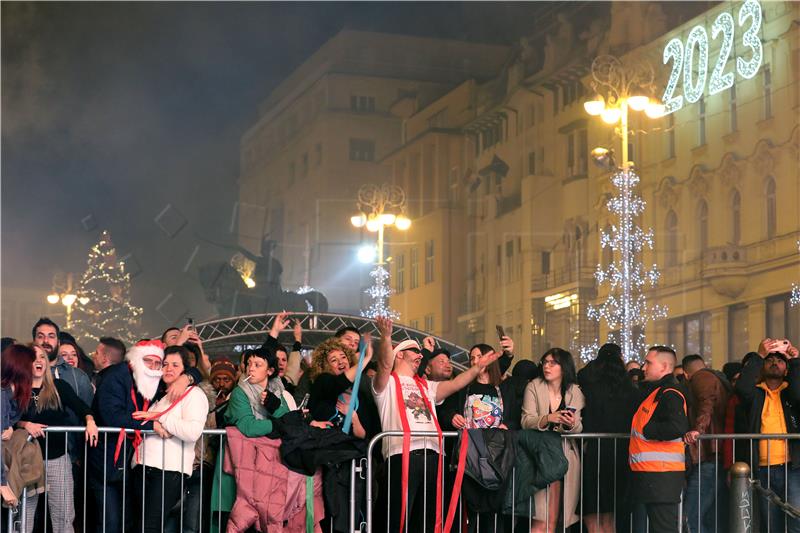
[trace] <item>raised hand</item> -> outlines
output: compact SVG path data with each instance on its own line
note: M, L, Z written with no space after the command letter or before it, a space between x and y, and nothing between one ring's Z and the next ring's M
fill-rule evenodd
M302 330L301 321L298 319L294 319L293 331L293 335L295 342L302 343Z
M382 338L391 338L393 326L391 319L386 317L376 317L375 320L376 326L378 330L381 334Z
M277 339L279 332L287 328L290 322L288 317L289 313L284 310L277 314L270 331L270 336Z
M510 354L514 354L514 341L508 336L503 336L500 341L500 343L503 352Z
M435 348L435 342L433 337L432 336L428 336L423 339L423 348L431 352L433 352Z

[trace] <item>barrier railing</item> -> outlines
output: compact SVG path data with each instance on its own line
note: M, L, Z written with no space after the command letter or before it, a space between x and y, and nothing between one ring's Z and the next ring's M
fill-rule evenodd
M111 471L108 462L90 467L90 450L76 443L83 440L83 427L50 427L45 430L45 478L48 488L41 494L22 497L16 519L9 509L6 531L31 532L37 504L51 511L44 513L44 527L55 518L54 531L58 531L74 509L76 531L131 531L146 524L161 532L208 531L210 523L225 525L222 478L213 486L211 479L222 471L222 463L205 452L224 448L225 430L204 430L193 454L193 475L170 479L166 471L134 473L129 469ZM800 528L800 469L793 470L788 463L758 465L759 457L791 458L791 448L800 435L700 435L698 445L710 445L711 455L702 456L687 469L688 483L684 488L679 509L679 521L684 532L707 532L794 531ZM475 512L459 494L452 531L511 531L521 524L527 531L532 524L547 533L566 532L574 518L576 526L590 533L616 531L642 532L650 530L645 511L623 492L631 475L627 466L627 434L562 434L562 451L578 460L571 463L566 477L529 496L523 509L514 497L505 512ZM367 457L350 465L349 509L345 510L350 532L391 531L392 519L399 518L401 462L376 458L385 438L401 440L402 431L383 432L369 442ZM421 494L410 494L406 510L405 531L429 532L436 491L435 482L425 482L420 485ZM438 440L436 432L413 432L411 436L424 439L424 450L415 453L418 470L411 473L424 480L435 479L436 458L432 450ZM120 428L100 428L100 447L115 450ZM447 467L442 481L443 507L446 514L453 475ZM512 495L523 486L519 472L512 469L509 482ZM421 502L420 527L409 523L415 502ZM153 445L153 431L143 431L142 454ZM726 445L730 456L740 461L729 469L722 463ZM130 440L122 439L120 458L129 459ZM444 432L445 451L460 433ZM363 500L357 495L356 484L364 479L366 485ZM168 461L164 444L160 451L162 466ZM179 464L184 464L187 452L181 447ZM69 480L74 472L73 493L69 493ZM63 468L65 456L68 463L80 467ZM454 450L444 460L450 464ZM55 457L62 448L66 454ZM108 489L117 485L117 493ZM332 522L326 531L334 531Z

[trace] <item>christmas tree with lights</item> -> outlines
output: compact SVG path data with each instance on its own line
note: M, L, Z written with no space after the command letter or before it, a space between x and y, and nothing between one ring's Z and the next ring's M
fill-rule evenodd
M393 291L388 284L389 273L382 265L378 265L370 272L370 276L374 278L373 285L365 291L372 298L372 302L369 308L361 312L362 316L369 318L386 317L396 321L399 317L399 313L389 308L387 300Z
M643 289L648 286L654 287L659 279L659 272L655 264L646 270L641 260L641 253L646 248L653 249L653 229L645 230L634 221L645 209L645 201L633 192L640 179L630 167L617 172L612 178L612 182L619 192L606 203L609 211L618 217L610 232L601 232L601 246L613 250L615 258L608 266L598 265L594 276L599 284L609 283L609 294L605 302L598 306L588 306L588 316L598 321L605 319L610 330L608 342L616 342L621 346L624 360L641 359L645 348L645 327L648 322L666 317L667 311L664 306L648 304ZM596 353L596 345L581 350L581 356L585 361L593 358ZM619 339L614 338L614 331L618 332Z
M72 328L74 336L80 340L94 342L101 336L109 336L118 338L129 345L135 343L138 338L136 332L140 323L142 308L134 306L130 303L130 275L126 272L124 262L119 259L108 232L103 230L99 242L90 249L86 269L80 281L77 291L77 298L73 312Z

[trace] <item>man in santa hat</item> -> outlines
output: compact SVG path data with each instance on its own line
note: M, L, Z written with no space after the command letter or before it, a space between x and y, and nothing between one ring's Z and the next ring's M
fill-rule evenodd
M145 411L157 398L161 381L164 344L159 340L139 342L127 352L125 361L107 368L94 397L93 410L99 426L135 429L135 432L106 433L102 435L100 445L90 449L90 484L95 496L97 519L96 528L111 533L116 533L130 530L133 506L126 500L123 514L123 492L127 499L133 491L126 486L131 478L130 465L131 456L142 440L140 430L154 430L153 422L133 419L132 414L137 411ZM189 385L201 382L199 370L189 367L184 374L165 393L174 398L179 397Z

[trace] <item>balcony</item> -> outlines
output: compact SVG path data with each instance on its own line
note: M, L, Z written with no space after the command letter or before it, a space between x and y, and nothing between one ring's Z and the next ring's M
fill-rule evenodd
M732 245L706 249L703 255L702 277L710 282L715 291L720 294L735 299L746 287L748 280L747 272L746 251L744 247Z
M531 291L534 292L548 291L559 287L563 287L568 285L585 286L594 286L595 282L594 273L595 269L587 266L577 267L573 266L556 270L552 270L547 274L536 275L532 279Z

